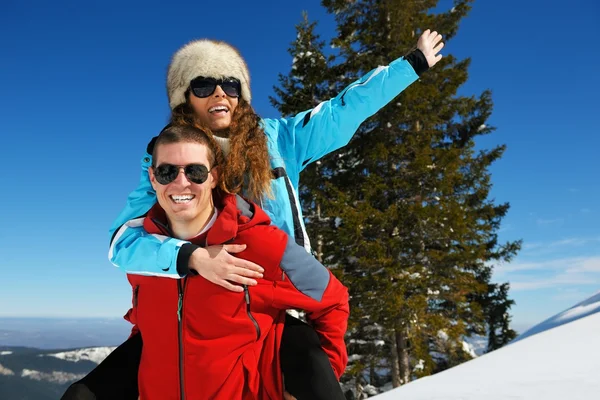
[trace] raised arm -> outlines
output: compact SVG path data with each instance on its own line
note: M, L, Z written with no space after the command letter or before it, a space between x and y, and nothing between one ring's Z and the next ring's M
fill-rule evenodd
M441 59L439 52L443 46L440 34L426 30L417 41L417 49L406 56L393 61L387 66L379 66L348 86L334 98L321 103L313 109L303 112L292 118L275 120L265 120L265 125L272 125L266 130L280 132L277 139L288 152L293 153L298 173L310 162L315 161L332 151L346 145L350 140L362 122L374 114L417 80L419 76ZM293 155L289 153L288 160Z

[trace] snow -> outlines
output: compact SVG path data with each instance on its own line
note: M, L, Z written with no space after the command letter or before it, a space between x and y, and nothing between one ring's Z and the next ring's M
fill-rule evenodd
M437 335L438 337L439 338L445 341L447 341L449 338L448 334L445 331L441 330L439 330Z
M58 371L54 371L50 373L42 372L34 370L23 369L21 375L23 377L35 380L42 381L46 381L53 382L61 384L72 382L83 378L86 374L77 374Z
M106 358L116 347L95 347L93 348L84 348L66 352L62 352L51 354L45 354L45 356L51 356L68 361L77 362L82 360L86 360L91 361L98 364Z
M464 337L462 341L462 347L463 351L470 355L471 357L475 358L483 354L487 347L487 342L486 338L474 336L473 338ZM444 341L448 341L449 337L447 333L443 330L438 330L437 336L440 340ZM432 352L432 355L436 358L442 359L446 359L446 355L438 352ZM423 365L416 365L421 369L423 369ZM420 364L424 360L420 360L419 363Z
M374 386L370 385L365 385L363 389L363 392L373 396L374 394L375 396L378 392L376 388Z
M463 351L470 355L470 356L474 358L478 356L478 355L474 347L469 343L465 341L462 341L462 347Z
M566 311L555 319L557 322L574 319L577 319L583 315L589 314L594 312L600 309L600 302L596 303L578 306L572 309Z
M424 369L424 360L420 359L418 363L415 366L413 370L414 371L420 371Z
M108 356L116 347L92 347L50 354L40 354L39 357L52 356L66 361L77 362L83 360L88 360L98 364ZM19 375L24 378L41 381L45 381L62 384L69 383L83 378L86 374L78 374L61 371L43 372L32 369L22 369ZM0 364L0 375L15 375L15 372L5 367ZM12 354L12 351L1 351L0 355L7 355Z
M563 312L556 315L531 328L514 340L517 341L547 330L551 329L592 314L600 312L600 292L595 295Z
M12 370L11 370L5 367L3 367L0 363L0 375L10 376L15 374L14 373Z
M463 340L466 344L463 344L463 348L467 345L476 356L481 356L486 352L488 344L488 337L479 335L474 335L469 337L464 337Z
M600 293L591 298L543 322L525 333L507 346L435 375L419 379L404 386L376 396L377 400L409 399L414 400L519 400L532 399L555 400L580 400L597 399L600 392L600 343L597 339L597 334L600 330Z

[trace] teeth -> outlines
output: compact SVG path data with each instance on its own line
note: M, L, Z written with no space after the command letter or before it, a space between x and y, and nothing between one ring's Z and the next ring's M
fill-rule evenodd
M212 107L209 109L209 113L211 113L221 111L225 111L225 112L229 111L227 107L223 106L214 106L216 107Z
M192 200L195 196L193 195L181 195L175 196L177 195L172 195L170 196L173 201L177 203L186 203Z

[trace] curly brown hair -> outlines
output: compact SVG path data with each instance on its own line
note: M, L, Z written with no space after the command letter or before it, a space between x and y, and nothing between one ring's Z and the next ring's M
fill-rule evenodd
M266 135L260 125L260 118L249 103L240 98L233 115L231 124L229 128L230 151L220 169L221 179L221 188L227 192L236 194L241 192L253 201L259 201L267 197L272 197L271 186L271 172ZM185 125L197 127L212 135L212 132L197 121L188 99L189 92L186 96L186 102L172 109L170 125Z

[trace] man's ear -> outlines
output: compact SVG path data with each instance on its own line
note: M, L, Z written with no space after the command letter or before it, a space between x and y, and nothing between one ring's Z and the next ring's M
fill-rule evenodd
M156 188L157 184L156 179L154 173L154 168L155 167L151 166L148 168L148 172L150 180L152 186L156 193Z
M213 169L212 167L210 174L212 175L213 181L211 184L211 188L213 189L217 187L218 185L220 173L219 167L214 167Z

